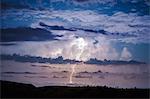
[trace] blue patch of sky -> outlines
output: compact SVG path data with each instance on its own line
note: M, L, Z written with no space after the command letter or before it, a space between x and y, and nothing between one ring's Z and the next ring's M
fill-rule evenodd
M115 43L113 45L120 54L125 46L128 50L129 50L132 55L132 59L135 60L142 61L143 62L150 63L150 44L148 43L139 43L135 44L131 43L119 42Z
M33 20L28 20L30 19L26 20L17 20L9 19L9 18L5 20L2 20L2 23L1 28L11 28L24 27L29 27Z

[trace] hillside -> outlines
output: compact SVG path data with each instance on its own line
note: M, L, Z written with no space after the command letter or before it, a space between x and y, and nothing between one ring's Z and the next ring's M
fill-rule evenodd
M36 87L30 84L25 84L13 82L5 81L1 81L1 89L2 93L1 93L2 98L18 98L16 97L23 98L51 98L49 97L58 98L86 98L84 97L93 98L149 98L149 89L135 89L137 88L131 89L122 89L110 88L105 86L101 87L88 87L90 86L82 87L76 87L58 86L50 86L40 87Z

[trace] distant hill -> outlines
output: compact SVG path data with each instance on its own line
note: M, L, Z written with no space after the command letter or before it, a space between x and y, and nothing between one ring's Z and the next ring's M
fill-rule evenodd
M3 60L13 60L21 62L27 62L36 63L36 62L40 63L44 63L57 64L66 64L70 63L68 64L82 63L83 61L72 60L68 59L64 59L62 58L64 57L60 56L56 58L47 58L32 56L27 55L23 56L17 55L18 54L15 54L11 55L0 55L2 61ZM139 62L134 60L129 61L113 60L106 60L106 59L102 61L103 60L97 60L96 58L94 59L91 58L90 60L83 62L86 64L90 64L105 65L111 65L111 64L115 65L130 64L147 64L143 62Z
M58 86L50 86L40 87L36 87L30 84L26 84L13 82L5 81L0 81L1 83L1 97L4 98L149 98L149 93L150 89L135 89L137 88L131 89L122 89L110 88L105 86L101 87L92 87L88 86L84 87L76 87Z

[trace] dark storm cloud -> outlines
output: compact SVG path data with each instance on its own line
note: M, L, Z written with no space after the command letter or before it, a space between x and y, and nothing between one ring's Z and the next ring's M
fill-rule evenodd
M19 62L24 62L39 63L44 63L59 64L67 64L68 63L73 64L81 62L79 61L67 59L64 60L62 56L60 56L56 58L46 58L33 56L25 55L26 56L21 56L16 54L10 55L3 55L5 54L1 55L0 54L1 60L13 60ZM43 65L41 66L39 67L48 67ZM38 65L33 65L31 66L35 67ZM49 68L51 68L50 66Z
M68 78L65 76L59 76L53 75L52 78Z
M73 77L78 78L92 78L92 76L85 76L81 75L77 75Z
M52 26L46 25L45 23L41 22L39 22L39 25L46 28L46 29L51 30L59 30L72 31L76 31L80 30L86 32L96 33L104 35L118 36L123 37L135 37L137 36L132 34L126 33L111 33L102 29L100 30L94 30L90 29L78 28L73 27L71 28L66 28L63 26L56 26L58 25ZM97 41L96 43L98 43Z
M27 55L23 56L17 55L18 54L8 55L2 54L0 56L2 61L3 60L13 60L19 62L24 62L39 63L43 63L58 64L68 64L66 63L74 64L82 62L80 61L68 59L65 59L61 56L60 56L56 58L47 58L32 56ZM125 65L130 64L130 65L134 64L132 65L137 64L146 64L146 63L133 60L129 61L123 61L117 60L119 61L113 60L103 60L105 61L95 59L91 59L84 62L86 64L90 64L103 65L111 65L109 64L113 65L111 64L116 65L123 65L121 64ZM102 72L103 71L99 70L96 72L92 72L93 74L102 73ZM82 75L82 73L85 74L89 72L84 71L86 72L80 72ZM49 66L41 65L43 66L39 66L42 67L47 67ZM32 65L31 66L35 67L38 65ZM50 66L49 68L51 68Z
M93 43L93 44L97 44L98 42L96 39Z
M2 72L2 74L37 74L39 73L31 72Z
M3 46L9 46L18 45L15 43L1 43L0 45Z
M107 35L106 32L107 31L101 30L94 30L81 28L66 28L62 26L51 26L44 24L46 23L40 22L39 25L51 30L61 30L74 31L81 30L87 32L100 33L106 35Z
M90 0L73 0L79 2L85 2Z
M44 24L46 23L40 22L39 25L51 30L61 30L74 31L81 30L87 32L100 33L106 35L107 35L106 32L107 31L101 30L94 30L81 28L66 28L62 26L51 26Z
M86 71L80 72L77 74L100 74L104 73L100 70L99 70L95 72L88 72Z
M40 22L39 25L49 29L52 30L62 30L73 31L77 31L75 29L67 28L66 28L62 26L56 26L58 25L53 26L49 26L42 22Z
M12 9L10 8L20 9L29 8L29 6L25 5L21 5L9 3L3 3L2 1L1 5L1 9Z
M1 42L5 42L20 41L42 41L55 40L55 37L59 37L61 36L53 35L52 36L51 32L38 28L35 29L31 28L9 28L5 29L1 29Z

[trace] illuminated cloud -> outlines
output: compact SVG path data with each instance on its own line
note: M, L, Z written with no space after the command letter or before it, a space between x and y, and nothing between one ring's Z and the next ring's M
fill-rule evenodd
M129 61L132 59L132 55L126 47L124 47L121 54L120 60L124 60Z
M119 54L113 46L111 46L110 42L106 42L106 41L101 39L103 39L105 38L98 38L102 40L101 41L101 45L100 43L94 44L93 42L95 41L92 39L80 37L78 38L73 38L69 40L59 41L58 40L52 41L34 42L33 41L27 42L18 42L14 43L17 45L13 46L4 46L2 47L1 52L4 54L12 54L14 53L22 55L28 55L35 56L48 57L55 58L59 56L63 56L65 60L66 59L70 59L83 60L83 61L87 60L91 58L96 58L101 60L108 59L112 59L110 60L116 59L116 60L120 58L118 56Z

